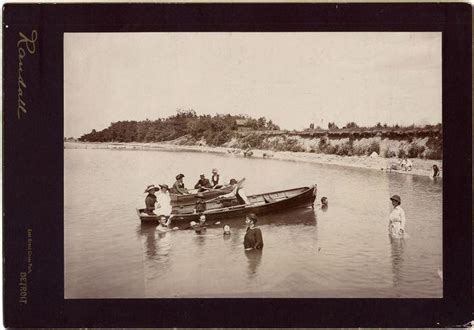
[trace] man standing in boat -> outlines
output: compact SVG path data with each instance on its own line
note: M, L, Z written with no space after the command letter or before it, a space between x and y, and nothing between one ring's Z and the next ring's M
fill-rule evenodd
M182 174L178 174L176 177L176 181L173 185L172 190L171 188L171 193L183 195L188 194L188 190L185 187L183 181L184 175Z
M155 215L154 211L155 209L155 205L157 202L157 198L155 194L155 191L159 190L159 188L154 186L155 185L148 185L145 191L145 193L149 193L148 194L145 199L146 211L147 214L151 215Z
M257 217L254 213L247 214L246 220L247 228L246 233L244 239L244 246L245 250L262 249L264 245L263 240L261 229L256 227Z

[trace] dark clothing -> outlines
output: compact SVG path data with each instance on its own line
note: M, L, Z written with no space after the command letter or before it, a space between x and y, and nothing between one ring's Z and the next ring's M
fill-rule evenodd
M147 214L154 214L155 206L156 200L157 202L157 197L154 195L149 193L146 198L145 200L146 210Z
M218 185L219 181L219 176L220 175L216 174L212 176L211 179L212 183L212 187L214 187Z
M196 233L204 233L206 231L207 227L204 225L199 224L194 226L193 225L193 229L194 229Z
M171 193L178 194L185 194L187 193L187 189L184 187L184 183L177 181L173 184L173 185L171 189L170 190Z
M244 239L244 248L247 248L262 249L264 244L263 245L263 240L261 231L259 228L255 228L251 229L248 226Z
M206 204L204 200L198 199L196 203L196 205L195 207L196 213L201 213L205 211L206 209Z
M195 189L202 188L211 188L211 184L207 178L204 178L199 180L194 187Z

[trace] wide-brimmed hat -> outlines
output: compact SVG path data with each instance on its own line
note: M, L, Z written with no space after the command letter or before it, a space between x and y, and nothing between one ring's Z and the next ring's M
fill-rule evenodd
M169 190L169 189L168 185L164 184L159 184L160 187L165 189Z
M152 190L157 190L161 189L159 187L155 187L155 185L151 184L153 185L148 185L144 192L145 193L146 193Z
M390 200L394 200L398 202L399 203L401 203L401 199L399 195L393 195L390 199Z
M185 177L184 174L179 174L176 176L176 180L178 180Z

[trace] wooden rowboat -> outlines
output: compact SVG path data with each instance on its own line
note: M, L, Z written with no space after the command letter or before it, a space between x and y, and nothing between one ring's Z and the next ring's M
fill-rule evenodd
M309 187L305 187L247 196L250 204L235 205L234 200L230 206L224 206L229 200L222 200L218 199L206 202L206 209L203 213L206 217L207 221L220 220L239 217L241 218L250 213L263 214L275 213L290 209L296 208L313 206L317 192L317 184ZM183 205L178 208L174 207L173 210L172 226L189 226L190 221L198 221L200 214L194 213L194 205ZM137 213L141 222L153 222L158 220L158 215L148 215L144 213L144 209L137 209Z
M197 200L197 193L183 195L170 193L171 203L172 206L183 204L195 204ZM204 200L208 200L231 192L234 187L230 186L225 186L219 189L210 189L207 191L201 193L204 195Z

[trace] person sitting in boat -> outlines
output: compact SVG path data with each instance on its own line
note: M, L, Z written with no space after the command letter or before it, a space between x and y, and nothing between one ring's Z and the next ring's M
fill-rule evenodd
M184 176L183 174L178 174L176 177L176 181L173 185L170 192L176 194L183 195L188 194L188 190L185 188L183 180Z
M196 195L197 199L195 209L195 213L201 214L202 213L206 210L206 206L204 194L200 192Z
M171 205L171 198L169 194L169 189L168 185L164 184L160 184L159 187L161 188L159 192L156 197L158 203L160 207L159 209L159 213L164 215L168 217L171 215L172 206Z
M218 189L222 187L221 183L220 185L219 182L220 177L217 168L215 168L212 170L211 181L211 187L214 189Z
M207 191L208 189L212 188L212 186L209 180L210 179L205 178L205 175L201 173L200 178L194 187L196 190L197 188L199 192Z
M246 217L245 223L247 224L247 228L246 233L244 237L244 246L245 250L260 249L264 247L262 233L260 229L256 227L257 217L254 213L249 213Z
M163 232L165 232L173 230L178 230L178 227L170 228L171 221L171 217L169 218L162 214L159 218L159 223L156 229L156 231Z
M241 204L250 204L245 192L243 183L245 179L242 179L242 180L238 182L234 179L230 179L230 184L233 188L233 190L229 193L218 197L221 199L237 199L238 203Z
M145 193L149 193L148 194L145 199L146 210L144 211L149 215L155 215L154 211L155 209L155 205L157 202L157 198L155 194L155 191L159 190L159 188L154 186L155 185L148 185L146 189L145 188Z

